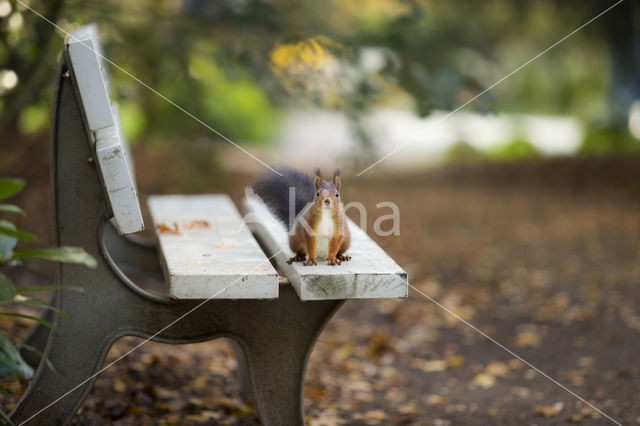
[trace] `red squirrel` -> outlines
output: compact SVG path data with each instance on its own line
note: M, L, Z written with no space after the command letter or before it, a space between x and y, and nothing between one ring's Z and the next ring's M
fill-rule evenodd
M345 254L350 245L351 237L340 195L341 183L340 170L336 168L332 181L324 181L318 168L313 182L306 174L292 168L278 168L278 172L283 176L271 174L255 182L252 187L254 192L260 197L280 221L287 225L289 232L289 245L295 255L289 259L288 263L303 261L305 266L317 265L317 258L327 259L329 265L339 265L343 261L348 261L352 257Z

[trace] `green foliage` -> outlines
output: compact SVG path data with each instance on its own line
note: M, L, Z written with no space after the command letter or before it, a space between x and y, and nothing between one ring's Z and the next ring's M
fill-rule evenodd
M20 114L18 121L18 127L24 134L35 134L47 128L49 123L49 111L47 107L37 104L39 105L31 105L23 109Z
M189 71L197 82L200 101L202 103L206 121L215 122L218 130L225 134L233 135L237 140L258 142L267 141L272 137L276 127L276 115L272 110L269 100L266 96L244 72L232 79L213 62L210 57L202 55L194 55L189 62Z
M0 264L12 258L13 254L13 249L17 243L17 239L13 236L2 234L0 234ZM9 227L9 225L6 226Z
M459 142L451 146L444 156L445 161L456 162L495 161L509 161L542 157L541 154L529 141L517 139L507 143L496 145L488 149L482 150L477 149L465 142Z
M33 376L33 369L24 361L15 345L7 334L0 330L0 377L8 377L14 374L21 378L27 378ZM0 386L4 394L6 391L3 386Z
M640 152L640 142L633 137L626 128L618 127L595 127L589 129L581 145L578 150L578 153L587 155L612 153L621 154L627 153Z
M498 145L485 151L484 154L489 160L503 161L518 160L528 158L538 158L541 156L539 152L532 144L527 141L519 139L513 141L502 145Z
M22 209L17 206L8 204L0 204L0 212L15 213L16 213L20 214L24 216L26 213Z
M144 133L147 125L147 121L143 109L136 103L129 101L118 101L119 109L119 113L124 134L125 137L132 147Z
M27 241L36 241L36 236L28 232L17 230L13 224L4 220L0 220L0 234L7 236L12 237L18 240Z
M0 273L0 303L13 300L17 293L10 279L4 274Z
M25 184L25 181L21 179L10 179L4 178L0 180L0 200L5 199L21 191Z
M15 250L18 240L35 241L35 235L17 229L13 223L6 220L0 220L0 267L13 267L20 266L23 259L43 259L58 262L75 263L93 267L97 265L96 260L79 247L56 247L40 249L27 249ZM24 314L10 310L10 306L21 305L28 305L43 309L50 309L59 315L64 316L63 312L56 308L37 299L25 296L24 293L59 289L62 286L52 286L30 287L16 289L11 280L6 274L0 272L0 309L0 315L23 318L36 322L57 332L55 325L36 316ZM33 376L33 370L22 358L19 351L20 345L15 342L4 332L0 330L0 378L7 378L14 375L21 380ZM0 200L5 199L19 192L24 187L25 181L18 179L12 179L0 178ZM12 204L0 204L0 212L24 214L22 210ZM6 389L0 384L0 392L7 393ZM0 415L7 421L6 415L0 409ZM53 368L49 360L45 359L46 364ZM34 348L24 347L28 350L33 350L38 353Z
M484 159L483 153L478 150L466 142L460 141L451 146L447 151L444 156L444 160L451 162L470 162L479 161Z
M50 247L52 248L19 250L13 253L13 259L37 258L60 262L82 264L92 268L97 266L95 259L79 247Z

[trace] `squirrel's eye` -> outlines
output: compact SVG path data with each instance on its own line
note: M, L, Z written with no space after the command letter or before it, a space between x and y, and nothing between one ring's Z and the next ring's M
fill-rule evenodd
M337 191L335 195L337 197L339 197L339 193Z
M319 190L316 195L317 196L319 197L320 195Z

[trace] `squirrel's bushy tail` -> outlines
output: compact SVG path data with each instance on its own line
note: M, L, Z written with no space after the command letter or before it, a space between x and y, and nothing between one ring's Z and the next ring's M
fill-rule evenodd
M295 216L306 206L306 204L313 201L315 188L312 179L305 174L293 168L284 167L276 169L282 176L276 174L272 172L257 180L252 186L253 190L265 203L276 216L280 220L288 227L291 227L289 205L290 207L290 188L295 188L294 196Z

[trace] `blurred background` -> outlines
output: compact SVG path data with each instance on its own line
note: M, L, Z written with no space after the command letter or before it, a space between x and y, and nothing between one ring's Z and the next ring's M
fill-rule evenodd
M265 162L311 171L313 167L344 167L345 199L362 201L375 212L375 203L392 200L401 207L401 235L375 239L409 272L411 283L475 324L612 415L631 424L640 420L640 385L637 358L640 327L640 220L640 6L631 0L623 2L444 121L451 112L607 8L614 1L504 0L439 2L424 0L291 1L287 0L149 0L133 1L23 0L66 32L90 22L97 22L105 56ZM311 359L306 397L310 422L318 424L468 424L472 420L488 424L580 422L605 425L608 421L415 294L407 301L349 302L330 323ZM49 240L48 134L56 66L67 36L14 0L0 0L0 175L27 178L27 188L16 200L29 214L16 223L36 233L44 246ZM243 424L257 421L249 402L238 400L232 378L235 366L230 348L217 342L167 350L153 343L99 379L77 422L181 420ZM117 69L111 68L112 96L118 101L124 132L132 148L141 199L155 193L226 192L237 201L255 174L268 171L263 166ZM51 267L33 262L16 281L30 284L51 278ZM355 174L402 145L402 149L358 178ZM126 351L136 339L118 342L110 358ZM187 377L189 384L179 396L164 391L181 385ZM182 376L168 367L176 363L185 364Z
M382 165L418 168L441 161L508 160L549 156L636 152L640 144L640 106L633 104L640 95L640 43L638 33L638 8L630 1L621 4L441 124L434 125L442 117L547 48L610 5L601 1L539 1L494 0L485 2L378 1L160 1L123 2L117 1L31 0L27 3L68 32L87 22L98 22L107 57L228 137L270 161L310 167L320 164L362 167L404 143L411 142ZM54 68L66 35L15 1L2 0L0 39L0 132L5 140L42 138L48 131ZM258 170L262 167L123 73L113 69L113 95L119 102L125 132L132 146L157 152L178 147L186 164L184 180L193 185L214 170Z

